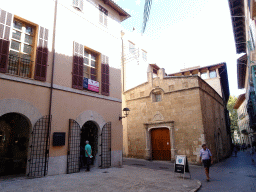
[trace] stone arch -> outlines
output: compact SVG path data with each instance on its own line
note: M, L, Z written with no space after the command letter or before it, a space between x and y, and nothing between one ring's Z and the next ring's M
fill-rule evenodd
M39 119L43 116L42 115L37 108L30 103L26 101L18 99L2 99L4 100L0 100L0 116L1 116L8 113L16 113L20 114L29 120L30 123L31 121L31 127L33 127L37 121Z
M95 111L87 110L82 113L76 118L76 122L79 124L80 128L81 129L86 122L90 121L94 123L98 129L98 134L99 136L101 134L103 126L107 123L106 122L102 116L96 112ZM95 167L99 167L101 165L100 158L100 154L102 149L101 148L101 138L98 136L98 152L95 158Z
M149 95L150 95L155 92L157 91L162 92L163 95L165 93L163 89L159 87L155 87L157 88L153 88L150 92Z
M99 127L100 131L101 131L103 127L106 123L106 122L102 116L96 112L94 111L88 110L86 111L85 111L79 115L76 119L76 121L80 126L81 128L87 121L91 121L93 122Z

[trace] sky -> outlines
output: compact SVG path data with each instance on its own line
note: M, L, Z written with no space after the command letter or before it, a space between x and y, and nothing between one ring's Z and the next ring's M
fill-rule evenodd
M167 74L177 72L181 69L196 66L204 66L216 64L223 62L227 63L228 76L229 80L230 95L238 96L246 91L237 88L237 66L236 61L241 55L236 54L235 45L229 7L228 0L153 0L149 20L147 24L146 30L143 36L150 42L148 48L148 63L155 63L160 67L165 69ZM137 32L141 32L142 27L144 6L145 0L113 0L132 16L121 23L125 30L132 31L134 26Z

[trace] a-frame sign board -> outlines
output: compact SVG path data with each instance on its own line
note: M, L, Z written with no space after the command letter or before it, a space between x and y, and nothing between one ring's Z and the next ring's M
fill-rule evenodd
M191 173L190 175L189 167L187 159L187 156L183 155L176 155L175 157L174 172L178 173L183 174L183 180L185 176L185 173L189 173L191 179Z

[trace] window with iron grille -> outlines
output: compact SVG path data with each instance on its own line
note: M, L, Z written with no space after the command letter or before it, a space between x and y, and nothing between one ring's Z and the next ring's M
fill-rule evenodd
M99 6L99 22L105 26L109 25L108 24L108 12L105 8L100 5Z
M31 71L33 64L34 41L35 35L35 27L30 25L26 23L15 19L13 22L12 32L11 37L11 43L10 47L9 58L8 73L26 77L31 77Z
M33 78L42 81L46 81L46 77L48 57L48 32L49 30L41 26L37 27L29 22L24 21L21 17L18 19L8 12L0 9L0 60L1 58L0 67L0 73L8 73L13 75L17 75L23 77ZM34 40L37 39L37 42Z
M96 81L97 79L97 55L94 53L86 49L84 49L83 62L83 77L94 80Z
M73 0L73 6L81 11L83 11L83 0Z

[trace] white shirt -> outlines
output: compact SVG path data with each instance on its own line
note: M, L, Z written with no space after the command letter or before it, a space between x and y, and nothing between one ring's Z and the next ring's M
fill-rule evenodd
M200 157L202 157L202 160L210 159L210 158L212 155L209 149L207 147L206 150L202 149L200 151Z

